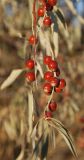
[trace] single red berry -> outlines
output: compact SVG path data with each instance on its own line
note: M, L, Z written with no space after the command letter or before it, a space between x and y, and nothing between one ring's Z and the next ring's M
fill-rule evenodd
M48 0L48 2L51 6L55 6L57 2L57 0Z
M58 87L54 87L54 91L57 93L59 93L63 90L62 89Z
M48 111L45 111L45 118L51 118L52 116L52 112Z
M84 150L84 134L80 134L80 138L79 136L77 140L78 146L79 147Z
M43 17L45 12L45 11L44 7L40 7L38 10L38 15L39 17Z
M52 11L53 7L54 6L52 6L47 2L45 6L45 9L48 11Z
M48 16L44 18L43 22L44 26L49 27L51 25L52 21L50 17Z
M79 119L81 123L84 123L84 117L82 117Z
M49 81L52 87L53 86L58 86L59 84L59 79L58 79L55 77L50 77Z
M37 43L37 37L36 39L35 35L31 35L29 38L29 42L32 46L33 45Z
M44 73L44 79L49 81L50 77L53 77L53 72L48 71Z
M44 63L44 64L48 65L52 59L51 56L44 56L44 61L43 59Z
M28 59L30 60L27 60L25 65L26 65L27 68L32 69L34 68L34 61L32 59Z
M35 79L35 73L33 72L27 72L29 73L25 73L27 74L25 75L27 80L30 82L33 82Z
M47 94L51 94L52 90L52 87L50 83L45 83L43 87L44 92Z
M60 79L59 88L63 89L66 85L66 81L64 79Z
M57 107L57 106L56 102L52 101L50 102L48 107L51 112L52 112L56 111Z
M56 61L55 60L51 60L49 64L48 65L49 69L53 71L57 71L56 70L58 67L58 65Z
M59 76L60 74L60 69L58 67L56 70L56 76Z

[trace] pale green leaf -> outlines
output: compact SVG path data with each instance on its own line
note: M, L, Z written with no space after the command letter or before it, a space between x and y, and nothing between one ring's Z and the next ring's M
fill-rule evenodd
M17 69L13 70L9 76L2 84L0 88L2 90L10 86L19 76L24 70L25 69Z

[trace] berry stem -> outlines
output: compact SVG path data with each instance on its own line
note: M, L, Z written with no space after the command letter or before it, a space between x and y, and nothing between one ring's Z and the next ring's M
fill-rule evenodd
M37 36L37 32L36 34L37 30L36 28L37 22L36 9L36 1L38 0L34 0L33 5L32 19L33 23L32 26L33 33L36 38ZM34 44L34 65L36 62L36 54L37 48L36 44ZM35 68L35 78L36 76L36 66ZM36 80L35 79L35 81L36 81ZM37 82L36 83L37 85Z
M33 28L35 36L36 34L36 24L37 20L36 13L36 1L38 0L34 0L33 5Z
M52 99L54 92L54 88L53 86L52 92L50 96L46 106L44 110L45 113L46 109L47 107L48 109L48 106Z

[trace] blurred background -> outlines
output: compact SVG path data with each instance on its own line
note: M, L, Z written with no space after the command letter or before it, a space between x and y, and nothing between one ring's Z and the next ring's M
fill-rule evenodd
M64 91L61 95L55 97L59 105L58 113L56 114L57 118L65 124L70 131L74 138L78 154L80 160L84 160L84 19L83 21L84 15L84 0L76 1L78 0L72 0L74 7L75 8L70 9L65 0L59 0L59 6L63 12L65 17L66 23L67 23L68 33L60 28L59 29L59 54L57 58L59 62L60 68L64 78L66 79L67 85ZM3 81L7 78L12 70L18 68L24 68L24 53L23 55L24 47L23 45L25 40L21 38L21 34L24 38L25 35L29 36L31 29L31 24L30 7L29 9L30 4L30 0L0 0L0 86ZM25 138L21 132L23 129L24 123L23 125L25 115L24 107L26 104L26 94L24 84L24 76L20 76L16 82L13 85L2 91L0 91L0 160L16 160L21 150L21 145ZM49 151L48 160L52 159L53 160L66 160L64 159L70 160L74 159L65 142L61 139L60 135L57 135L57 142L56 148L52 150L50 147ZM45 100L45 95L41 94L38 101L40 107L43 107ZM27 149L25 154L28 155L31 147L26 144ZM76 10L78 14L76 16L74 13L74 9ZM27 48L27 53L29 52L29 48ZM39 90L37 94L38 97ZM26 158L23 159L26 160Z

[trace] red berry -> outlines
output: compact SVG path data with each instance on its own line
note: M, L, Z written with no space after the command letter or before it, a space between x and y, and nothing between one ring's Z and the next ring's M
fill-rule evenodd
M52 87L50 83L45 83L43 87L45 93L50 94L51 94L52 90Z
M56 76L59 76L60 74L60 69L58 67L56 70Z
M84 150L84 135L80 134L80 136L77 140L78 146L82 149Z
M59 82L59 80L55 77L50 77L49 81L52 87L53 86L58 86Z
M44 7L40 7L38 10L38 15L39 17L43 17L45 12L45 11Z
M84 117L82 117L79 119L81 123L84 123Z
M44 79L49 81L50 77L53 77L53 73L49 71L48 71L44 73Z
M61 88L57 87L55 87L54 90L56 93L59 93L63 90Z
M52 59L51 56L45 56L43 62L44 60L44 64L48 65Z
M29 73L25 73L27 74L25 75L27 80L30 82L33 82L35 79L35 73L33 72L27 72Z
M51 6L55 6L57 2L57 0L48 0L48 2Z
M45 118L51 118L52 117L52 113L49 111L45 111Z
M52 101L50 102L48 107L51 112L54 112L56 110L57 106L56 102Z
M33 45L37 43L37 38L33 35L32 34L29 38L29 42L32 46Z
M51 25L52 21L50 17L48 16L44 18L43 22L44 26L49 27Z
M52 7L47 1L45 8L47 11L51 11L53 9L53 5Z
M64 79L60 79L59 88L63 89L66 85L66 81Z
M58 67L58 65L56 61L55 60L51 60L49 64L48 65L49 69L53 71L57 71L56 70Z
M27 60L25 65L26 65L27 68L32 69L34 68L34 61L32 59L28 59L30 60Z

